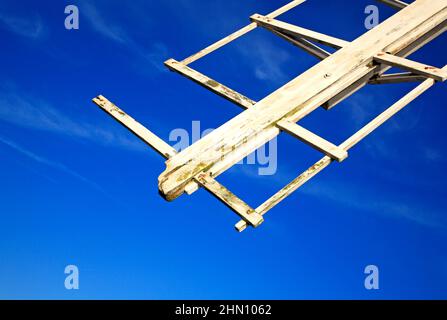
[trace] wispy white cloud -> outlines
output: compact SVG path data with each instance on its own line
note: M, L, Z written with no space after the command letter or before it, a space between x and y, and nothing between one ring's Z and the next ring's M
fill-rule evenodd
M256 64L252 64L254 74L257 79L277 83L284 83L288 78L286 71L287 69L287 63L289 63L291 59L289 52L276 46L267 39L259 38L253 38L250 43L238 45L238 49L242 55L248 62L256 60Z
M352 122L352 127L357 128L361 125L363 125L374 117L373 111L377 109L376 102L373 95L361 92L357 92L357 93L345 100L347 104L347 108L343 108L349 117Z
M359 147L367 153L371 157L375 159L384 158L391 160L399 159L402 155L400 154L399 145L396 145L397 135L405 135L406 132L413 130L418 126L421 116L421 108L414 108L415 110L409 115L401 112L397 114L376 130L380 133L380 138L372 138L368 137L359 144ZM371 93L366 90L355 93L354 95L345 100L346 106L342 111L350 121L353 132L358 130L372 120L386 109L393 104L382 97L384 95L377 92ZM422 152L415 156L419 156L425 160L430 160L430 154ZM420 149L425 149L425 145L417 146ZM431 155L435 156L433 152ZM434 157L431 160L435 160Z
M85 177L61 163L52 161L44 157L38 155L28 150L12 141L7 139L0 136L0 142L8 146L17 152L36 162L47 166L61 171L87 184L91 187L105 194L107 194L99 185L89 179Z
M45 29L42 21L39 16L29 17L22 17L14 16L4 13L0 13L0 26L4 27L8 30L18 35L32 39L38 39L45 35Z
M78 120L73 119L46 103L40 100L32 98L27 98L11 93L4 92L0 89L0 121L8 122L15 125L32 129L50 132L72 138L88 140L101 145L120 147L130 150L139 151L145 150L144 145L137 140L130 136L114 132L105 128Z
M167 71L164 67L163 62L168 58L168 50L165 44L159 41L151 42L149 48L146 48L134 40L125 29L125 28L110 21L108 21L103 17L103 13L98 10L91 2L85 2L84 0L82 7L82 12L94 30L106 38L112 41L126 49L132 54L138 58L137 64L140 71L145 70L163 72ZM149 69L145 67L146 62L150 67Z
M82 12L88 20L92 27L96 31L105 37L110 39L120 44L127 45L134 45L133 41L132 41L124 30L124 29L116 25L110 21L106 22L101 14L91 2L83 2L82 8Z
M256 53L262 61L260 65L255 68L255 74L258 79L263 80L272 80L278 82L284 82L287 78L284 69L285 63L289 60L290 56L287 52L283 50L279 50L271 45L259 45L258 43Z
M428 163L429 162L439 162L444 160L443 152L442 151L438 149L433 147L425 146L426 147L422 148L422 155Z
M354 210L373 213L397 219L403 219L411 221L423 226L438 228L447 228L447 220L443 211L438 210L435 208L428 208L423 204L415 203L415 199L410 203L406 203L391 199L387 199L386 195L382 194L379 198L373 190L368 190L366 186L362 188L349 187L345 184L335 182L321 181L320 183L307 185L301 189L304 194L317 197L320 199L322 198Z

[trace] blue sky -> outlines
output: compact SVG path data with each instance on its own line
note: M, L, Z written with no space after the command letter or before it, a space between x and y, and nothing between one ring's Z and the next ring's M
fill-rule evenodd
M446 298L447 274L446 156L447 144L444 138L446 89L440 83L350 151L350 157L342 164L334 164L266 215L266 222L258 229L238 234L232 228L238 217L203 190L167 204L158 194L157 177L164 169L164 160L91 103L93 96L103 94L167 141L173 128L190 129L192 120L200 120L202 129L215 128L242 112L239 108L165 69L162 61L172 57L180 60L245 25L252 13L267 14L287 1L183 1L70 1L0 1L0 182L0 298L121 299L273 299L324 298L337 299ZM191 66L257 101L318 62L313 58L261 28ZM416 85L410 84L367 87L329 112L319 109L300 123L334 143L340 143ZM255 165L235 166L218 179L254 207L318 160L322 155L292 138L281 134L278 140L278 170L275 176L258 176ZM310 0L279 19L352 41L364 32L364 8L369 4L378 4L382 21L394 11L373 1L334 1ZM445 34L410 57L416 60L440 67L445 64ZM365 291L363 269L372 263L380 269L380 291ZM70 3L80 7L80 30L64 29L64 7ZM64 289L64 267L73 264L80 269L80 289L76 291Z

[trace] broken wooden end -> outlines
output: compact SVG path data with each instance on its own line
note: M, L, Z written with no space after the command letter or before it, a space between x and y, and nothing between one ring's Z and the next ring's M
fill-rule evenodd
M247 224L244 220L240 220L237 224L236 222L235 228L238 232L242 232L247 228Z

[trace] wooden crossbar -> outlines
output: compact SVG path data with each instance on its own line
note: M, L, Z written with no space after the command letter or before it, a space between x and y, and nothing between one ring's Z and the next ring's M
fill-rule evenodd
M405 69L417 74L432 78L437 81L445 81L447 78L447 72L444 71L435 67L430 66L400 57L390 54L383 52L381 52L374 56L374 60L381 63L391 66Z
M302 49L305 51L321 60L323 60L331 55L329 52L325 50L311 42L303 38L293 37L282 32L272 29L271 32L285 40Z
M207 89L215 93L233 103L246 109L256 103L255 102L241 94L218 82L187 66L182 63L177 61L173 59L170 59L165 62L165 64L170 70L178 73L193 81Z
M415 99L421 95L435 84L435 80L431 79L427 79L387 109L350 137L338 147L347 151L350 149L376 129L409 104ZM334 160L329 157L325 156L287 185L271 197L258 207L255 209L259 214L263 215L299 188L329 165ZM234 227L240 232L246 229L247 225L244 221L239 221ZM442 69L447 71L447 65Z
M243 201L219 183L214 179L208 175L203 174L198 177L197 181L209 192L230 208L240 216L243 217L243 221L247 224L249 224L254 227L258 227L264 220L262 216Z
M197 60L220 48L233 41L255 29L257 26L257 24L253 22L248 25L235 32L228 36L214 43L202 50L190 56L182 61L183 65L188 65ZM274 18L284 13L305 2L307 0L295 0L276 10L267 15L269 17Z
M93 102L109 115L113 117L116 120L122 125L129 130L144 142L148 145L155 151L165 158L169 158L173 156L177 153L176 150L160 138L123 111L117 106L101 95L99 95L93 99Z
M342 48L348 45L350 42L343 40L314 31L300 27L284 22L265 16L259 14L255 14L250 17L251 20L255 22L259 25L269 30L274 30L282 32L282 33L305 38L338 49Z
M332 158L340 162L347 158L348 154L346 151L340 148L326 140L306 129L296 124L285 120L277 122L277 126L282 130L297 138L307 144L327 155Z

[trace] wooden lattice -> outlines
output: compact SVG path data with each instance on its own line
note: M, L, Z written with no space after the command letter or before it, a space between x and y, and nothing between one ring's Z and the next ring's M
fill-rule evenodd
M164 62L168 68L188 78L246 110L186 149L179 153L161 139L101 95L93 99L95 103L160 154L167 159L166 169L159 177L159 192L169 202L184 193L190 194L203 187L239 215L241 219L235 226L239 232L249 226L257 227L264 221L263 215L334 161L342 162L352 147L437 82L447 80L447 66L441 69L409 60L406 57L441 34L446 30L447 0L417 0L410 4L397 0L380 0L401 11L352 42L343 40L280 21L276 17L306 1L296 0L265 16L258 14L252 15L250 24L180 62L171 59ZM260 101L256 102L187 66L188 65L258 27L262 27L320 59L319 63ZM324 157L255 209L251 207L215 180L217 176L282 132L286 132L323 153ZM385 84L411 81L420 82L418 86L338 146L300 126L297 122L321 106L329 110L367 84ZM384 73L392 67L402 68L405 72L392 74ZM318 44L326 45L338 50L332 54L322 48Z

